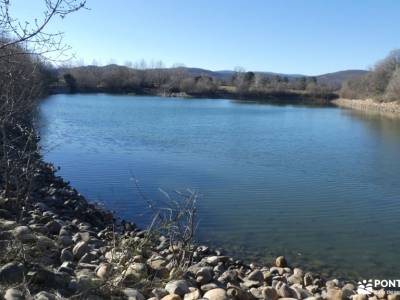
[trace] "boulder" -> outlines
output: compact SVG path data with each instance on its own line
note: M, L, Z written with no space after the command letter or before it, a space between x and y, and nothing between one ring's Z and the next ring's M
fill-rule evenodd
M307 284L306 289L313 294L317 293L319 290L319 286L317 285L308 285Z
M396 293L392 294L388 294L387 296L387 300L400 300L400 294ZM360 298L358 299L356 299L352 298L355 300L365 300ZM364 295L357 295L360 296L366 296Z
M32 242L36 240L36 238L33 234L30 228L26 226L17 226L12 232L14 237L18 240L24 243Z
M300 299L304 299L312 296L312 293L309 291L300 287L296 287L298 286L294 287L291 289L295 292L296 298Z
M68 249L66 248L61 251L60 259L62 261L60 262L73 261L73 255L71 251Z
M49 250L53 250L57 248L57 246L56 242L49 238L44 236L37 236L36 244L38 248L42 251Z
M327 289L326 298L329 300L343 300L346 298L343 295L343 291L340 289L336 287L332 287L334 288L329 288Z
M74 247L72 251L73 254L75 258L79 259L78 260L84 256L87 253L91 250L87 242L83 241L79 241Z
M97 255L95 253L91 252L88 252L84 254L79 261L79 263L90 263L94 262L97 258Z
M167 295L160 300L180 300L182 299L181 296L180 296L176 294L171 294Z
M147 266L143 263L134 263L130 265L129 265L124 274L125 279L124 282L127 283L135 281L137 281L146 277L147 277L148 271Z
M227 294L230 299L239 300L253 300L254 298L252 294L247 291L241 289L236 287L229 287L227 290Z
M11 212L5 209L0 209L0 217L1 219L5 219L12 220L14 218L12 214L10 213Z
M183 295L189 292L190 292L189 287L189 286L186 280L173 280L175 281L171 281L166 284L165 288L169 293L170 294L176 294L180 296L185 296Z
M84 292L90 290L96 289L103 284L103 281L98 278L93 277L92 275L80 274L77 277L77 283L76 281L77 287L77 289L82 292Z
M73 244L73 242L71 236L67 235L62 235L58 237L58 240L60 244L64 247L68 247Z
M250 292L253 297L253 298L258 299L262 299L265 297L262 294L262 293L260 289L262 288L252 288L249 290Z
M123 290L123 294L130 300L143 300L147 299L136 289L130 288L126 288Z
M278 257L277 257L275 261L275 265L278 267L284 268L287 267L287 262L284 256L280 256Z
M205 258L205 262L210 265L215 266L219 263L223 263L230 259L226 256L210 256Z
M247 277L248 280L255 281L263 282L264 280L264 276L262 272L260 270L256 269L257 270L252 271Z
M67 262L63 262L61 266L58 268L58 272L62 272L72 275L74 275L74 264L71 262L65 261Z
M262 284L261 283L260 281L256 281L252 280L244 279L242 283L240 283L240 286L246 289L249 289L253 287L258 287Z
M185 294L184 296L184 300L196 300L200 298L201 298L201 293L199 289L191 287L190 289L189 287L190 292Z
M62 227L62 225L58 222L54 220L52 220L45 224L45 228L47 228L48 232L51 234L55 235L59 234L60 231Z
M203 285L200 287L201 291L206 292L207 292L213 289L219 288L221 286L219 286L215 283L209 283L204 285Z
M229 282L234 284L237 285L238 283L238 279L239 275L237 270L226 270L228 271L223 272L221 276L218 279L218 281L225 284Z
M294 268L293 271L293 275L299 277L304 277L304 272L299 268Z
M196 281L201 285L203 285L210 282L213 278L214 273L212 268L210 267L201 267L196 273Z
M13 228L17 227L17 223L15 221L7 220L0 220L0 231L5 231L15 229Z
M25 298L23 294L20 290L14 288L11 288L7 289L5 294L4 297L5 300L24 300Z
M276 286L276 291L277 289L278 295L282 298L296 298L296 294L293 289L289 287L286 283L281 282L281 283Z
M210 290L204 294L203 298L205 298L211 300L229 300L229 298L226 291L224 289L220 288L218 288Z
M108 264L101 264L98 268L96 272L96 276L103 280L105 280L111 275L112 271L112 265Z
M166 296L167 294L168 296L168 291L163 288L154 288L151 293L157 298L160 299Z
M157 258L147 260L147 262L148 266L154 270L160 270L164 268L167 264L167 262L161 257Z
M263 297L264 300L277 300L279 297L278 292L272 287L264 287L262 288L261 289L261 293Z
M21 263L15 262L11 262L4 265L0 268L0 282L3 283L19 283L23 281L25 268L24 267Z
M292 285L295 284L303 284L303 278L299 276L297 276L293 274L294 275L292 275L287 278L287 282Z
M34 300L57 300L57 297L55 295L45 291L42 291L38 293L34 296Z

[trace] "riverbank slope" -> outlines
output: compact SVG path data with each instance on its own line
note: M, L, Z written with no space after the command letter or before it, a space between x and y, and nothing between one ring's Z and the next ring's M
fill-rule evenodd
M371 99L362 100L356 99L352 99L338 98L340 99L333 100L332 103L340 107L350 108L352 109L364 111L373 112L384 114L390 116L395 116L400 117L400 103L396 101L392 102L378 102Z

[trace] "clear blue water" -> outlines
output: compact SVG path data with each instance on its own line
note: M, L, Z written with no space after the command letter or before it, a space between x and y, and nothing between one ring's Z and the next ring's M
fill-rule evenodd
M178 99L155 97L100 95L54 95L42 102L40 109L42 143L45 159L61 167L60 174L89 199L102 202L121 216L144 226L149 222L149 212L132 181L132 176L136 177L142 190L155 201L161 201L163 197L158 188L168 191L191 189L200 192L198 240L217 246L221 246L234 255L270 262L275 255L286 255L293 264L320 271L329 276L350 276L354 278L385 278L398 275L400 265L400 120L335 108L314 108L295 106L279 106L210 99Z

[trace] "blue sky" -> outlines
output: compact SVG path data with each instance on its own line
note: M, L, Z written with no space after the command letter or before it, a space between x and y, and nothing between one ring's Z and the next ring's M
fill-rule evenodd
M178 62L188 66L206 68L214 70L232 69L237 66L250 70L313 75L347 69L367 69L395 48L400 48L400 0L337 0L333 1L319 0L198 0L88 0L87 5L91 10L83 10L62 20L55 19L49 29L65 31L65 41L72 46L76 55L89 65L94 59L103 64L111 62L122 63L126 61L151 60L161 60L168 66ZM40 15L42 0L14 0L12 11L23 20L30 20L34 17Z

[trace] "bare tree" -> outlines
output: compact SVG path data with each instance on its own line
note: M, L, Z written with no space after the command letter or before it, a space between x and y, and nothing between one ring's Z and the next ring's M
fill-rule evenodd
M28 22L20 20L11 15L10 10L12 0L0 0L0 30L4 40L0 46L0 50L8 48L12 46L18 45L20 50L12 55L21 55L26 54L43 55L51 53L56 54L52 59L58 59L62 58L70 47L63 42L63 33L59 32L46 32L47 26L55 17L65 18L69 14L85 7L86 0L81 1L73 0L43 0L45 10L42 19L35 19L34 25ZM4 56L3 52L0 57Z
M46 92L46 77L49 73L48 54L52 53L52 59L64 56L69 47L63 43L63 36L61 32L52 33L46 31L47 26L54 17L63 17L84 7L86 1L66 0L43 0L45 11L42 19L37 19L34 24L19 20L10 14L11 0L0 0L0 114L0 169L2 173L0 179L0 187L4 195L15 200L16 205L23 205L29 198L35 171L35 158L39 156L38 149L38 138L32 126L32 113L35 108L36 100Z
M389 82L385 92L385 99L389 101L400 101L400 67L397 67L392 76Z
M398 74L400 66L400 50L394 50L385 58L376 64L372 70L367 75L352 79L344 84L341 90L341 96L347 98L360 99L371 98L380 101L391 101L400 99L400 95L398 92L400 83Z

